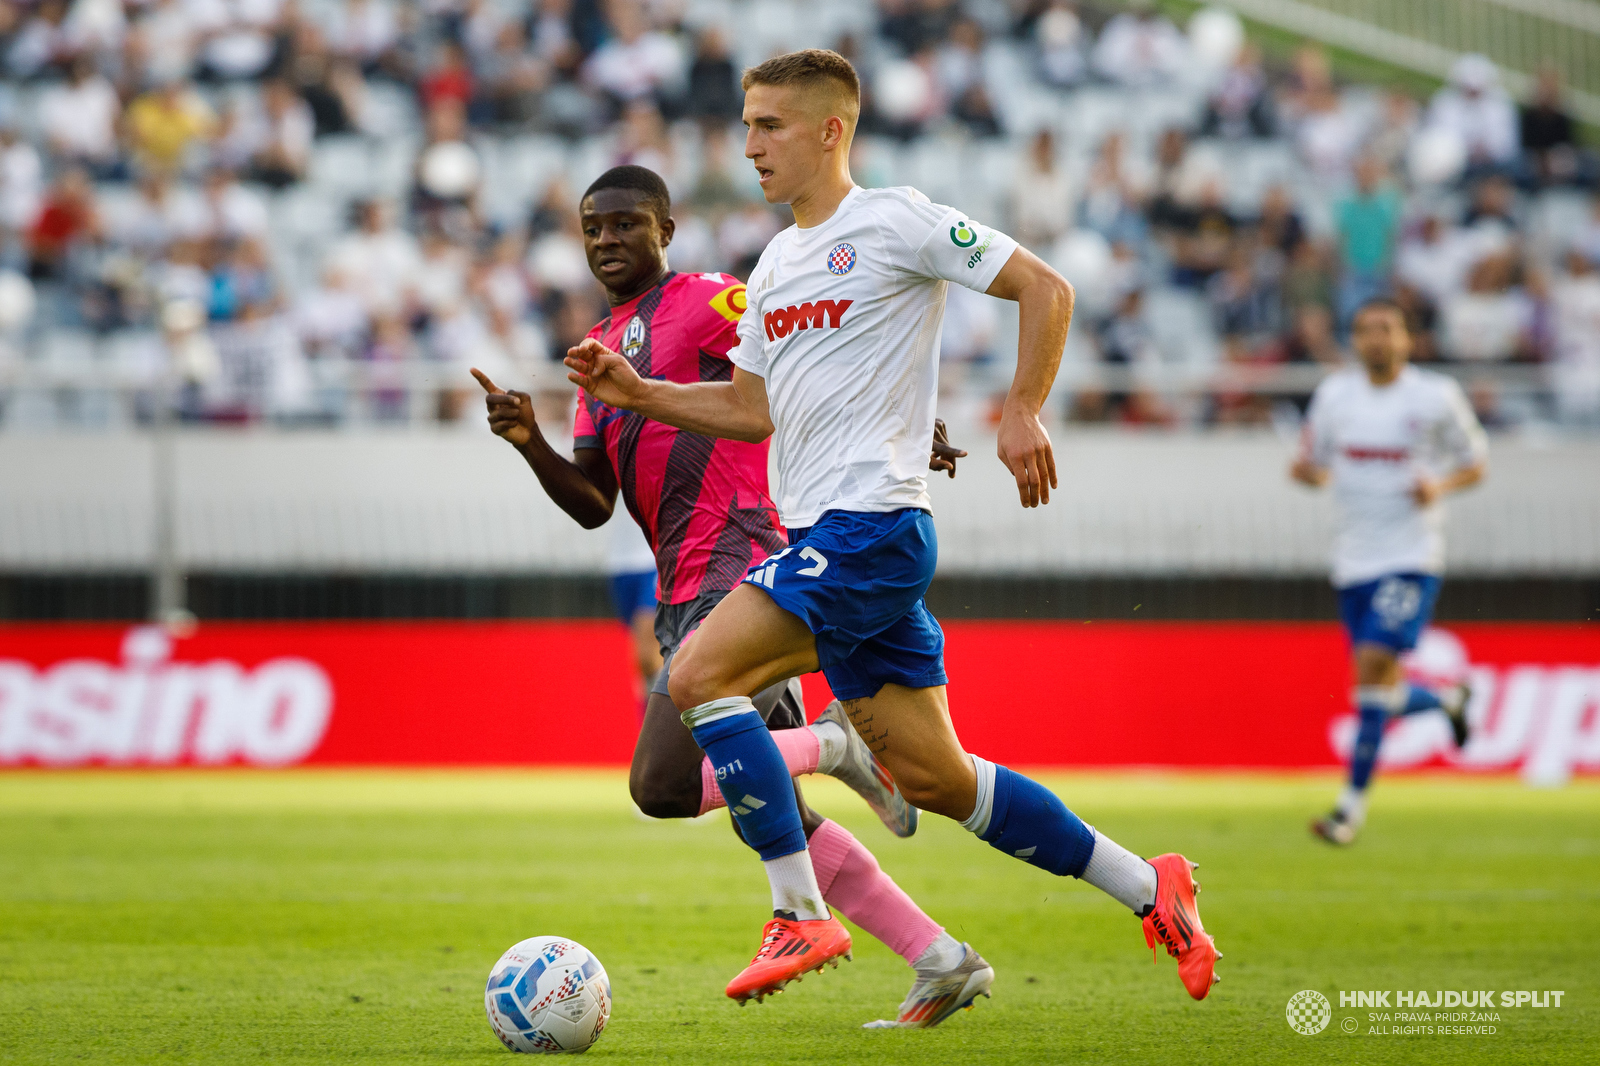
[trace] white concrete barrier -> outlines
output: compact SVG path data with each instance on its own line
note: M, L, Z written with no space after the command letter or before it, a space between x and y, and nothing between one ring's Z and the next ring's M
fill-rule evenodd
M597 572L603 568L606 531L584 532L547 500L519 455L485 433L454 430L357 433L196 430L180 433L177 447L178 551L185 569L230 571ZM954 438L972 452L955 480L933 479L943 573L1145 573L1307 575L1323 573L1332 533L1328 497L1295 487L1284 476L1290 448L1268 433L1173 434L1078 430L1055 432L1061 488L1049 507L1025 511L988 435L957 428ZM0 435L0 572L124 571L148 566L153 538L151 444L145 435ZM1495 439L1487 484L1450 504L1449 559L1454 572L1483 574L1600 574L1600 441Z

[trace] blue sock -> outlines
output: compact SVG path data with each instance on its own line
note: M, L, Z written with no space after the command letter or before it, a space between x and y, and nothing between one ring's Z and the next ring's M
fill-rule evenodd
M1403 709L1399 713L1404 716L1442 708L1443 704L1440 698L1433 690L1415 685L1408 685L1406 702Z
M973 762L979 776L978 802L972 815L962 824L996 849L1060 876L1082 876L1094 849L1095 834L1049 790L1012 770L973 756Z
M1363 702L1359 707L1359 727L1350 762L1350 786L1358 791L1365 790L1371 778L1389 715L1388 707L1379 703Z
M716 701L691 710L684 717L697 743L710 758L717 775L719 787L745 841L766 861L806 850L807 844L795 797L791 776L780 752L758 712L746 698L747 710L695 724L688 722L693 713L730 701Z

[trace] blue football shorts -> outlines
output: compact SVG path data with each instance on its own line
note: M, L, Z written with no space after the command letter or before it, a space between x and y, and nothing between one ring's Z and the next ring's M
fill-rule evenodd
M924 599L937 560L937 541L930 513L911 508L885 513L828 511L810 528L789 530L790 545L749 570L743 581L760 587L781 607L800 618L814 634L820 665L836 698L844 700L873 697L887 682L917 689L945 685L942 630L925 606Z
M1393 574L1338 590L1341 619L1353 644L1371 644L1387 647L1397 653L1412 650L1431 617L1441 584L1440 576L1418 572Z
M624 626L631 626L635 614L642 610L653 610L658 606L655 591L657 572L653 569L648 571L611 575L609 583L609 594L615 614Z

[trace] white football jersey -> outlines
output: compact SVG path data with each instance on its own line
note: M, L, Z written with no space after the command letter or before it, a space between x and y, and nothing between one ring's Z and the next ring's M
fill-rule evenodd
M886 512L906 508L931 509L926 477L934 423L939 350L947 282L954 281L980 292L987 289L1017 246L1014 240L906 187L868 190L851 189L831 218L812 228L787 227L770 242L750 277L737 345L728 355L736 366L765 379L774 427L773 452L778 478L776 497L783 522L790 528L810 527L826 511Z
M1333 584L1343 588L1401 572L1442 573L1444 560L1443 507L1439 502L1421 509L1410 494L1419 476L1437 477L1487 458L1487 439L1459 385L1448 376L1407 366L1389 386L1375 387L1362 367L1347 368L1330 375L1315 390L1304 429L1304 446L1309 459L1330 471L1337 514L1337 533L1333 562Z

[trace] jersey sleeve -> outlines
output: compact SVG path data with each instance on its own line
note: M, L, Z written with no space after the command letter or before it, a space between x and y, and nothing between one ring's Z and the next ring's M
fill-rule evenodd
M1488 444L1486 435L1459 383L1452 379L1446 379L1443 383L1444 409L1437 427L1438 441L1445 456L1455 470L1481 463L1487 459Z
M898 205L899 210L890 213L886 221L897 230L904 241L912 250L912 258L905 266L909 273L957 283L978 292L985 292L1019 245L1014 239L999 230L977 222L958 210L929 202L919 193Z
M583 390L579 388L576 399L577 406L574 421L574 451L589 448L604 448L604 442L589 412L587 398ZM586 335L587 339L603 340L609 317L590 329Z
M580 388L577 397L577 406L574 422L574 450L603 448L604 444L594 424L589 412L585 395Z
M725 280L722 284L705 286L710 293L703 307L697 313L696 344L701 351L719 359L727 359L729 351L740 343L738 326L747 310L745 285L731 276L721 275Z
M1330 378L1321 383L1314 392L1302 427L1301 446L1301 456L1322 469L1330 468L1334 455L1335 444L1332 426L1330 393L1335 386L1334 379Z
M727 351L727 357L737 368L765 379L767 375L768 363L765 347L765 336L758 307L755 301L750 300L747 291L741 291L741 300L745 305L736 327L735 344ZM770 243L751 273L751 278L763 277L772 245Z

